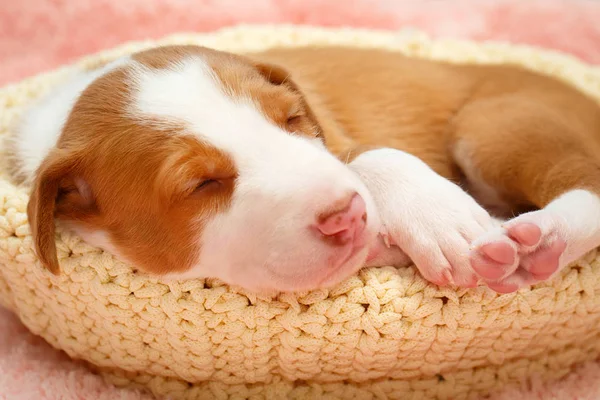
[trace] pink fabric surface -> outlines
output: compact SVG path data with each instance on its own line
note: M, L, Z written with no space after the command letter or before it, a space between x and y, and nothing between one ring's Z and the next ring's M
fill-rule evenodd
M117 388L104 382L100 377L93 374L82 364L73 361L65 354L56 350L50 346L42 339L31 334L19 321L17 317L0 307L0 400L154 400L152 396L131 390Z
M535 45L567 52L591 63L600 63L600 0L421 0L355 0L351 1L317 0L71 0L0 0L0 85L53 68L89 53L114 46L124 41L160 37L170 33L186 31L206 31L240 23L290 23L326 26L347 26L383 29L419 28L433 35L483 40L498 40ZM0 400L93 399L150 400L150 396L133 391L116 388L105 383L82 366L29 333L13 315L0 309ZM594 362L578 366L566 379L546 385L534 379L524 383L523 387L497 394L494 400L526 399L587 400L600 399L600 363Z

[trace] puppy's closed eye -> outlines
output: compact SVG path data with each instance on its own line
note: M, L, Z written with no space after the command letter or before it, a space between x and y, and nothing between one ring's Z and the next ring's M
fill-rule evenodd
M220 183L218 180L214 179L201 179L197 181L196 181L192 184L194 188L192 191L192 194L200 194L206 192L206 190L219 184Z
M287 127L292 126L296 124L299 124L305 117L305 115L303 114L295 114L293 115L288 117L286 123L289 126Z

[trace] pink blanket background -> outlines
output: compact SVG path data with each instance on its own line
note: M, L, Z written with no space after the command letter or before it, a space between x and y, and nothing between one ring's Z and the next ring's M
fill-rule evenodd
M384 29L417 28L436 36L446 36L482 40L498 40L535 45L570 53L590 63L600 64L600 0L458 0L452 1L430 0L354 0L350 2L329 0L84 0L0 0L0 85L53 68L86 54L114 46L124 41L160 37L170 33L189 31L201 32L240 23L291 23L327 26L347 26ZM0 400L67 400L84 399L107 400L152 400L149 395L110 386L79 364L27 332L14 315L0 309ZM546 384L534 379L524 382L521 388L509 389L495 396L496 400L519 399L593 400L600 398L600 363L592 362L577 367L563 380Z

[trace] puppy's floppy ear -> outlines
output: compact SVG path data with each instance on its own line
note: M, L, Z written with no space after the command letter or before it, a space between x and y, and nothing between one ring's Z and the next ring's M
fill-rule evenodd
M322 128L316 116L308 103L305 95L296 83L290 73L283 67L274 64L258 62L260 63L255 63L255 67L267 81L276 86L284 86L291 90L299 95L302 103L303 110L306 116L311 122L314 127L316 135L322 138Z
M55 232L56 228L55 217L62 215L75 219L95 209L94 199L88 184L78 175L79 157L67 151L55 148L42 163L36 175L27 208L28 219L32 233L35 251L41 263L54 274L60 273L55 238Z

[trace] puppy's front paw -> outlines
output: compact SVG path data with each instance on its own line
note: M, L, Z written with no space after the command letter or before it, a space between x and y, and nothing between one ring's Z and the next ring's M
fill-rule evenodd
M490 216L473 198L452 182L439 177L422 183L412 194L404 196L405 200L401 205L396 203L396 207L383 209L382 218L389 234L391 244L398 246L409 256L425 279L440 286L451 285L462 287L476 287L479 279L470 262L469 256L473 242L494 226L494 221Z
M440 286L451 285L462 287L476 287L479 279L469 261L469 256L472 242L492 226L492 218L465 193L460 195L455 192L452 198L445 197L450 202L431 202L419 212L414 211L410 213L414 218L409 222L405 230L395 230L394 241L397 245L406 251L425 279Z
M478 279L469 261L470 244L477 238L493 227L493 220L485 210L469 195L458 186L439 175L419 159L409 154L394 149L381 149L362 154L351 163L350 167L359 174L371 193L379 211L380 219L384 226L382 231L387 232L390 244L396 245L413 261L424 278L438 285L452 284L464 287L472 287L477 285ZM384 254L378 257L382 260L387 260Z

